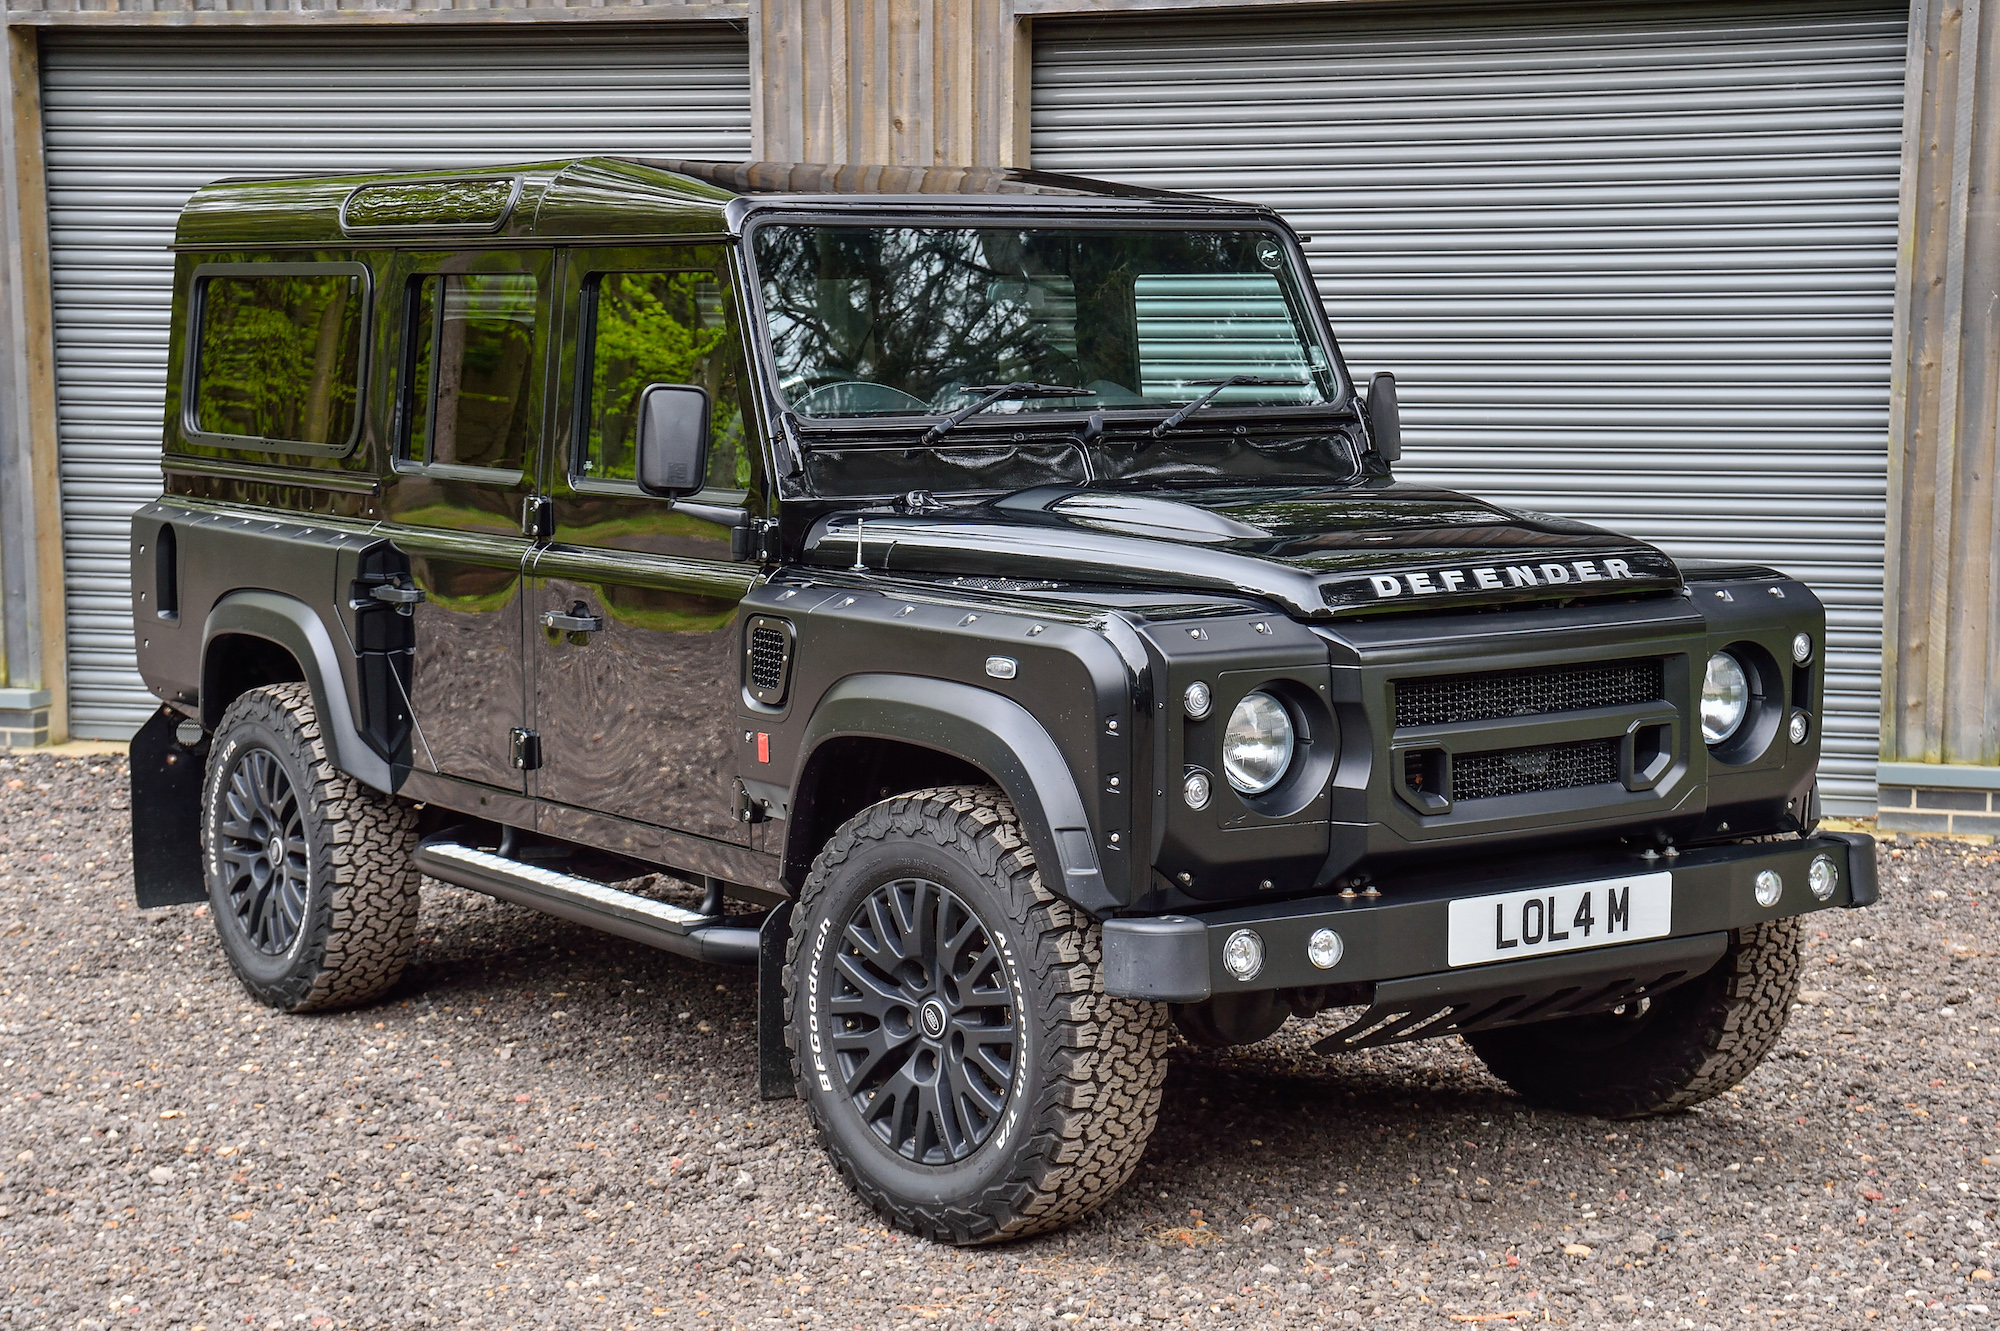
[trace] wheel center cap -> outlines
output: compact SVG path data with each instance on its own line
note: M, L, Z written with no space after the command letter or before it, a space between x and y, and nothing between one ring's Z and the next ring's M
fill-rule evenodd
M267 856L273 865L282 864L285 858L284 851L284 844L282 839L274 837L267 846Z
M919 1019L921 1030L926 1037L933 1039L941 1038L946 1028L947 1018L944 1006L938 999L933 998L924 1002L919 1010Z

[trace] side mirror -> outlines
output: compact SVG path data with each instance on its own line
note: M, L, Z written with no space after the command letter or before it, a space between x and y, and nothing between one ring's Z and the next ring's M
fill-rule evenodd
M709 393L697 385L653 384L642 390L638 406L637 478L640 488L648 494L671 497L690 494L702 489L705 479L710 410Z
M1385 461L1393 463L1400 459L1401 443L1399 409L1394 374L1383 371L1372 375L1367 396L1367 410L1369 429L1375 450Z

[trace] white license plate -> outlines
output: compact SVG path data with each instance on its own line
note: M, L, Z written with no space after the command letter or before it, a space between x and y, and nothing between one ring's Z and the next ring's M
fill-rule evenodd
M1655 873L1451 901L1448 923L1448 963L1455 967L1579 950L1666 936L1671 933L1672 873Z

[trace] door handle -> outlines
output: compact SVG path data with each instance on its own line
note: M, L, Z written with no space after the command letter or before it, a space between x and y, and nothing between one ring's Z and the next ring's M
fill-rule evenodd
M602 617L588 613L584 603L576 601L568 612L544 611L539 619L544 627L555 631L569 633L593 633L601 631L605 625Z

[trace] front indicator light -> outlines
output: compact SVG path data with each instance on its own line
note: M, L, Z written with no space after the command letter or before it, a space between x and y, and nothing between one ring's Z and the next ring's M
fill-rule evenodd
M1736 733L1747 714L1750 693L1747 675L1740 663L1727 652L1718 652L1710 657L1706 667L1701 694L1701 722L1705 742L1710 745L1720 744Z
M1205 682L1197 681L1188 685L1184 692L1183 699L1185 714L1192 719L1199 720L1208 716L1212 705L1212 696L1210 688Z
M1764 870L1757 874L1754 887L1755 897L1759 905L1767 908L1774 907L1778 902L1782 894L1783 886L1782 878L1776 871Z
M1223 765L1230 784L1243 794L1259 795L1275 787L1291 764L1294 747L1294 728L1288 709L1271 694L1254 690L1237 703L1227 723L1223 740Z
M1206 773L1197 771L1188 774L1184 781L1183 793L1185 802L1189 808L1196 810L1204 809L1209 803L1212 791L1211 780Z
M1788 728L1788 739L1794 745L1802 744L1806 741L1809 731L1809 720L1805 712L1794 712L1789 719Z
M1344 951L1344 946L1340 935L1333 930L1324 928L1315 931L1308 940L1307 951L1308 960L1318 969L1330 969L1337 965Z
M1260 972L1264 958L1264 946L1260 935L1253 930L1239 929L1227 937L1223 950L1223 965L1230 975L1239 981L1250 981Z
M1814 858L1809 867L1808 884L1813 896L1821 902L1831 900L1838 883L1838 869L1832 857L1822 854Z
M1796 633L1791 644L1791 655L1795 663L1802 665L1806 663L1811 659L1813 650L1813 641L1810 635L1804 632Z

